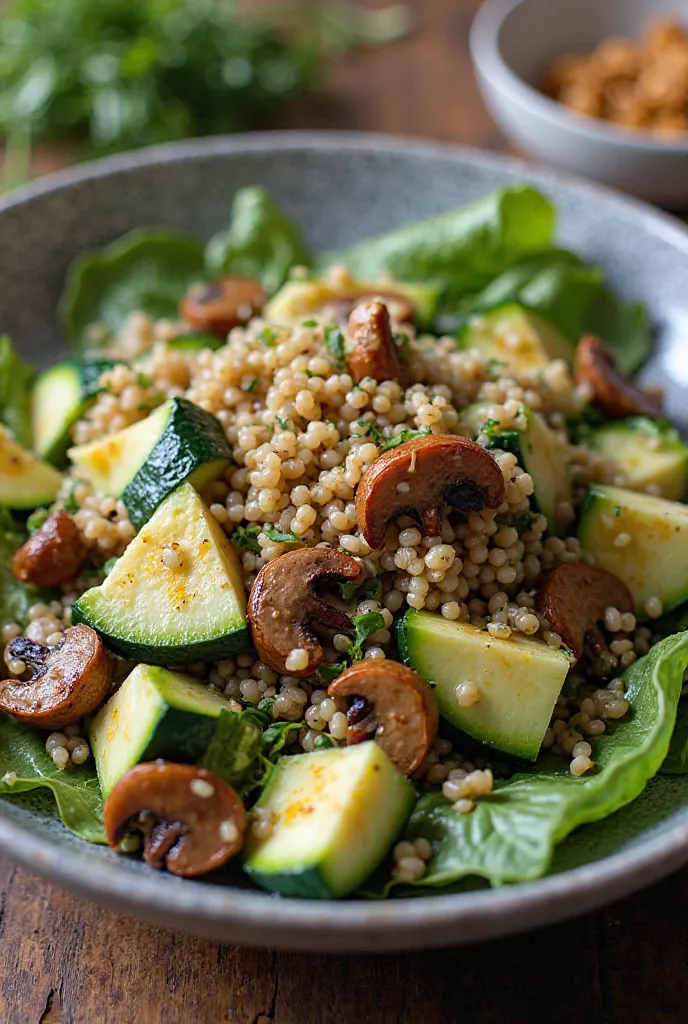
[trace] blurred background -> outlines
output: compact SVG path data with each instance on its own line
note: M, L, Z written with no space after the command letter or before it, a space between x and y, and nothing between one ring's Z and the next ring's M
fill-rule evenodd
M286 128L370 130L453 141L483 148L514 150L673 208L688 208L688 0L313 0L0 0L0 189L6 190L38 174L84 159L182 138L249 130Z
M494 145L496 135L487 125L480 139L471 129L478 99L467 57L468 28L480 0L406 0L402 2L339 0L0 0L0 136L4 141L3 188L73 161L185 137L267 128L342 128L378 130Z

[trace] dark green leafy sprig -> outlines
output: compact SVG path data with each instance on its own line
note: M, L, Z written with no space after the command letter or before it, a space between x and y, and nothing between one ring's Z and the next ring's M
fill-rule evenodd
M413 439L431 434L430 428L426 428L419 430L409 428L405 428L400 434L385 441L383 445L383 451L387 451L395 448Z
M245 551L260 555L261 549L258 539L258 535L262 532L262 528L257 525L252 525L247 527L239 526L231 536L231 540L240 551Z
M335 326L329 325L324 329L324 339L327 347L333 357L338 368L343 369L346 367L346 357L344 336L340 328Z

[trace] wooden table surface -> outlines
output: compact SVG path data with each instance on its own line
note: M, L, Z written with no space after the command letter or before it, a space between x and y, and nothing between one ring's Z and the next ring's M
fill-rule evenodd
M607 910L531 934L475 947L415 954L341 957L247 950L153 928L75 897L4 860L0 860L0 1020L5 1024L97 1024L131 1020L141 1024L220 1024L451 1024L536 1024L547 1016L558 1024L668 1024L688 1021L688 874L684 871ZM331 99L301 107L292 117L292 126L376 130L455 141L498 150L506 148L477 96L467 52L467 30L479 0L415 0L419 26L413 37L384 50L355 55L331 72Z

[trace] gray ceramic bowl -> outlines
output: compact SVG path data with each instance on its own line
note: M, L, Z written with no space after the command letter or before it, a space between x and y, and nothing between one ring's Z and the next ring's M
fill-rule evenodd
M661 140L646 132L630 132L600 120L579 116L541 93L536 86L551 61L564 53L589 51L609 35L638 37L649 18L670 13L688 20L688 0L576 0L572 4L561 0L485 0L471 28L471 50L478 81L487 106L506 136L519 147L566 171L583 175L663 205L676 207L688 205L688 137L680 141Z
M55 321L55 304L68 262L85 247L101 244L134 227L158 223L209 235L224 220L234 190L251 182L266 185L303 226L308 242L316 249L353 242L362 235L461 205L501 185L528 180L552 196L560 210L562 242L605 267L617 289L646 301L659 330L659 346L648 372L655 379L670 379L669 412L684 416L688 333L688 233L678 224L644 206L581 183L519 163L446 146L398 141L378 136L271 134L193 142L127 155L45 179L0 201L0 329L10 332L25 355L46 361L57 354L60 343ZM0 849L27 867L106 904L161 923L228 940L290 948L379 950L462 943L517 931L579 913L648 884L688 860L688 786L667 778L655 782L642 797L645 827L629 834L622 810L604 823L605 858L586 865L585 829L579 830L568 852L568 869L534 883L491 890L385 902L317 903L273 898L260 892L174 878L152 872L138 863L79 841L35 811L8 800L0 800Z

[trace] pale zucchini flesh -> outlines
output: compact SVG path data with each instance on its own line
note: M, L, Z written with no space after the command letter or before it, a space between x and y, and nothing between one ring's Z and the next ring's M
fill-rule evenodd
M31 510L41 506L51 505L55 500L62 484L62 475L50 465L38 459L30 452L17 443L9 432L4 427L0 427L0 507L21 510Z
M151 664L179 665L208 660L219 660L247 647L249 640L246 618L246 601L239 563L227 536L191 485L185 483L169 496L130 544L101 585L86 592L74 606L73 620L85 622L103 635L107 644L115 653ZM179 569L165 566L165 552L174 543L182 560Z
M174 398L164 403L144 420L108 437L71 449L68 456L97 492L122 499L133 524L138 527L148 520L163 499L186 479L198 489L220 476L231 462L232 453L221 426L215 417L185 399Z
M281 758L257 805L272 812L273 830L266 839L250 834L244 853L244 869L253 880L266 889L286 895L313 898L343 897L356 890L384 858L403 826L415 801L414 787L397 769L377 745L370 741L358 745Z
M536 759L554 707L572 662L566 653L525 637L498 639L472 625L448 620L436 613L410 610L398 625L399 646L404 660L432 684L442 717L477 740L506 753L532 761ZM460 706L456 687L467 681L474 683L480 693L477 702L467 707Z
M593 484L590 488L581 516L578 536L583 550L593 553L596 566L613 573L626 583L633 597L638 619L649 619L645 602L654 596L660 600L665 611L676 607L688 598L688 505L616 487Z
M495 360L503 364L510 371L517 374L535 373L545 369L553 359L563 359L570 364L573 360L574 346L538 315L515 303L509 303L484 313L471 316L460 329L457 338L460 347L466 349L476 349L488 360Z
M657 495L666 499L677 501L685 499L688 494L688 450L675 429L666 424L642 417L637 417L624 421L606 424L591 431L588 445L604 457L616 463L626 479L628 488L642 492L651 487Z
M224 698L210 691L206 685L191 677L159 667L141 664L137 666L89 724L88 731L101 789L105 797L123 775L137 763L163 758L177 762L195 762L201 757L214 732L217 719L230 704Z

